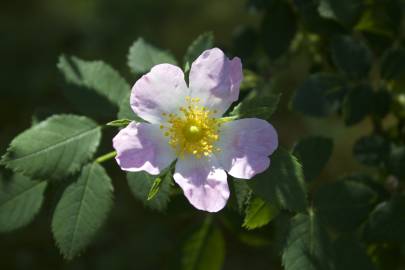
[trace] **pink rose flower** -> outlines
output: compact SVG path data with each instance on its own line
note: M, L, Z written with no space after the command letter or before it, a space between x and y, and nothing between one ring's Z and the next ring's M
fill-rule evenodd
M149 123L131 123L117 134L113 140L113 145L117 153L116 160L122 170L134 172L144 171L155 176L177 159L173 177L176 183L181 187L190 203L198 209L216 213L225 206L230 194L227 182L227 173L236 178L249 179L267 169L271 163L269 157L278 147L277 133L271 124L264 120L253 118L231 120L221 117L234 101L238 100L240 84L243 78L241 62L239 58L228 59L220 49L214 48L202 53L192 64L189 77L189 85L186 84L182 70L172 64L160 64L153 67L150 72L140 78L133 87L130 102L134 112Z

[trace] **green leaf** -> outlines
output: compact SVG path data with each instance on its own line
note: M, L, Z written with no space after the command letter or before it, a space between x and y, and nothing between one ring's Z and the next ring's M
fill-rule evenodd
M158 177L154 180L154 181L150 190L147 197L147 200L150 200L154 198L159 191L162 183L162 178Z
M229 205L235 209L241 214L244 213L246 206L251 198L252 192L247 182L248 181L235 179L231 178L233 179L229 181L229 185L231 192L231 197L229 203Z
M355 158L361 163L365 165L372 166L378 166L384 163L387 159L389 155L390 148L389 143L386 139L378 135L371 135L369 136L365 136L357 140L353 148L353 153Z
M139 74L145 73L149 71L154 66L158 64L167 63L177 65L177 61L175 59L173 55L166 51L160 49L148 43L142 38L138 38L133 44L130 48L128 56L128 65L132 72Z
M271 162L270 168L265 172L258 175L248 182L249 186L252 188L253 192L271 204L278 206L282 208L294 211L303 211L307 208L306 192L302 168L302 166L294 156L287 151L279 148L270 156Z
M70 260L81 253L89 244L106 219L108 214L112 207L113 188L111 180L102 166L97 163L91 163L84 167L77 181L69 185L64 192L56 207L52 220L52 231L56 242L61 252L65 258Z
M271 60L275 60L279 57L289 49L290 45L294 38L297 31L297 22L296 17L292 8L286 1L277 1L272 5L271 9L267 10L261 26L261 35L263 38L263 44L264 48Z
M405 243L405 232L404 228L405 220L405 195L400 195L393 198L389 201L384 202L380 204L375 208L371 214L367 224L365 228L365 238L369 241L401 243Z
M185 72L189 71L190 68L192 63L198 58L202 52L213 47L214 39L213 33L211 32L207 32L198 36L189 46L184 57L184 70Z
M262 227L266 225L278 215L279 209L273 205L267 203L258 196L251 201L246 209L246 211L243 225L242 226L250 230Z
M170 189L172 181L172 177L171 173L167 173L163 180L159 185L159 189L156 195L152 199L148 199L156 178L144 172L138 172L134 173L130 172L132 173L127 173L128 184L133 194L136 198L140 200L148 207L155 210L162 211L166 209L170 199Z
M10 177L2 176L0 174L0 232L8 232L22 227L30 223L35 216L39 211L42 205L44 192L47 186L47 182L43 181L34 181L20 174L14 174Z
M334 240L333 246L335 253L335 270L374 270L375 268L372 263L366 252L365 247L358 241L356 241L356 236L350 234L343 236L339 237L335 242Z
M331 42L331 48L332 58L334 63L338 69L352 79L360 79L367 78L371 68L372 62L372 55L370 50L366 45L350 36L341 35L334 38Z
M318 11L318 1L308 0L302 0L298 1L294 1L294 3L300 16L302 23L306 30L328 36L344 32L343 28L337 21L333 19L325 18L321 17Z
M211 221L211 217L208 217L201 228L198 229L186 242L183 248L182 263L181 270L218 270L222 269L225 257L225 242L221 231L216 227L212 226Z
M59 57L58 68L63 74L68 82L76 85L85 87L94 91L98 94L106 98L117 107L126 94L130 91L131 87L120 75L117 71L107 64L101 61L85 61L76 57L67 57L63 55Z
M394 146L393 146L388 159L388 164L387 166L390 172L400 179L402 180L405 179L405 165L404 167L405 161L405 145L396 145Z
M317 73L309 76L300 88L298 88L292 100L291 106L293 110L297 111L309 116L318 117L322 117L330 115L339 109L346 90L346 83L341 77L335 74Z
M357 123L363 120L366 116L370 114L372 110L372 105L373 95L373 91L370 85L366 84L362 84L351 88L347 95L345 96L343 104L343 117L346 125L352 125Z
M83 164L87 162L94 154L99 144L101 133L100 127L96 123L90 119L85 117L72 115L55 115L25 131L13 139L6 153L3 157L1 162L8 168L34 178L41 179L59 179L67 176L79 170Z
M322 170L325 166L330 158L333 148L333 141L329 138L318 136L312 136L300 140L294 147L293 152L294 156L296 156L301 163L303 167L305 179L308 182L313 180L318 177Z
M117 119L119 120L115 120L110 122L106 124L107 126L118 127L125 127L131 123L132 121L133 120L125 119Z
M399 1L369 1L367 8L363 14L360 20L355 27L355 30L359 31L389 38L394 38L396 34L397 34L401 24L401 9Z
M240 118L247 118L254 117L269 120L277 108L280 98L281 94L271 94L264 96L260 96L255 93L257 92L253 92L234 108L230 114L230 116L234 116Z
M405 50L402 46L398 48L391 48L385 51L382 57L381 62L381 75L383 79L390 80L396 80L401 78L405 73Z
M309 215L302 214L298 214L291 220L290 229L282 256L282 263L286 270L331 270L330 261L331 255L329 254L331 250L329 240L327 237L326 233L320 224L317 217L313 211L310 211Z
M364 9L364 0L321 0L319 6L318 10L320 15L325 18L333 19L348 27L354 26L359 19Z
M144 120L137 115L135 113L132 109L130 105L130 99L131 93L129 92L121 101L121 102L119 106L119 110L117 116L118 119L125 119L134 120L138 122L144 122Z
M378 194L369 187L359 182L347 181L338 181L333 183L322 186L315 194L314 200L314 204L319 213L320 218L326 223L342 231L349 231L353 230L365 220L376 202Z
M373 115L382 118L386 116L390 111L392 102L392 98L391 94L387 89L383 87L373 93L372 102L372 109Z

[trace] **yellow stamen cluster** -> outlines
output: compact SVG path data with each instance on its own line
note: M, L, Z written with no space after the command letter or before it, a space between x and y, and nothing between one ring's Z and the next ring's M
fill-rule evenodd
M168 114L163 113L163 116L167 117L168 126L161 125L160 127L163 131L165 136L169 137L169 143L176 151L178 156L182 157L186 154L192 154L198 158L211 155L214 152L220 150L213 144L218 140L219 128L221 124L219 120L212 117L217 111L211 111L202 106L197 105L201 101L197 98L186 97L187 107L181 107L179 115L172 114Z

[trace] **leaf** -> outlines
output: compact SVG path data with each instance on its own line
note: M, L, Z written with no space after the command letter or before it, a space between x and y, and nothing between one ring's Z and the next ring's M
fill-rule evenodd
M261 26L261 35L263 38L263 44L264 48L271 60L275 60L279 57L289 49L290 45L294 38L297 31L297 22L296 17L291 7L287 2L283 1L277 1L272 5L271 9L267 10Z
M372 102L372 109L373 115L374 115L381 118L385 117L390 111L391 106L392 102L392 97L390 92L385 88L382 88L377 91L373 93Z
M248 182L249 186L252 188L253 192L271 204L273 204L282 208L294 211L303 211L307 208L306 192L303 174L302 167L295 157L287 151L279 148L270 156L271 162L270 168L267 171L256 176Z
M390 149L389 142L384 138L378 135L371 135L369 136L365 136L356 141L353 150L354 157L361 163L365 165L372 166L378 166L382 164L387 160L389 153Z
M90 243L97 232L106 220L108 214L112 207L113 188L111 180L102 166L97 163L91 163L84 167L77 181L69 185L63 193L61 198L56 207L52 220L52 231L56 242L61 252L66 259L70 260L81 253Z
M386 37L391 39L395 37L399 30L401 22L401 8L399 2L395 1L370 1L367 5L367 9L363 13L360 20L355 27L355 30L373 34Z
M130 172L132 173L127 173L127 178L128 184L132 192L135 197L143 202L145 206L155 210L162 211L166 209L168 204L170 200L170 189L172 181L172 177L171 173L167 173L159 187L157 194L152 198L148 200L149 195L154 183L156 178L144 172L138 172L134 173Z
M310 211L309 215L301 214L297 214L291 221L290 229L282 256L282 263L286 270L331 270L330 261L331 256L330 253L330 244L328 239L326 233L320 225L317 217L313 211Z
M225 257L225 242L222 233L218 228L211 225L211 217L208 218L201 228L198 229L186 242L183 248L182 263L182 270L204 270L208 269L213 270L218 270L222 269Z
M333 246L335 253L335 270L374 270L375 268L372 263L366 252L365 247L358 241L356 241L356 237L350 234L340 237L334 241Z
M229 205L235 209L241 214L244 213L246 206L250 199L252 194L252 190L250 188L248 184L245 180L240 180L231 178L233 179L229 181L229 187L231 191L231 197L229 201Z
M334 38L331 42L331 48L332 58L334 63L338 69L352 79L360 79L367 78L371 68L372 62L372 55L370 50L366 45L350 36L341 35Z
M240 118L247 118L254 117L269 120L277 108L280 98L281 94L271 94L264 96L260 96L253 92L252 94L246 98L240 103L231 111L230 115Z
M343 104L343 117L346 125L352 125L358 123L363 120L366 116L370 114L372 110L372 105L373 95L373 91L370 85L362 84L355 87L351 88L347 95L345 96Z
M43 203L44 192L47 186L47 182L43 181L34 181L20 174L14 174L10 177L0 176L0 232L8 232L22 227L30 223L38 213Z
M327 36L333 35L339 33L343 33L345 30L336 20L328 18L321 17L318 11L318 1L308 0L301 0L299 1L293 1L296 7L302 21L303 26L311 32L319 33L319 34Z
M149 71L154 66L158 64L167 63L177 65L177 61L175 59L173 55L168 52L160 49L148 43L142 38L138 38L133 44L130 48L128 56L128 65L132 72L139 74L145 73Z
M343 98L346 92L346 83L341 77L335 74L321 73L317 73L309 76L300 88L298 88L292 100L291 106L293 110L297 111L309 116L318 117L322 117L330 115L333 113L337 112L340 107Z
M324 168L331 156L333 148L333 143L332 139L324 137L318 136L312 136L300 140L294 147L293 152L294 156L296 156L301 163L303 167L304 175L307 182L311 181L318 177L322 170Z
M89 160L94 154L99 144L101 133L100 127L96 123L90 119L85 117L72 115L55 115L25 131L13 139L6 153L3 157L1 162L8 168L33 178L42 179L58 179L63 178L79 170L83 164Z
M119 106L119 110L117 116L118 119L125 119L134 120L138 122L144 122L144 120L137 115L135 114L130 105L130 99L131 93L128 93L123 99L120 104Z
M147 200L150 200L154 198L159 191L160 187L162 183L162 178L157 177L154 181L150 190L147 197Z
M319 213L319 217L326 223L342 231L350 231L354 230L364 221L365 221L370 211L372 210L377 199L377 194L369 187L359 182L347 181L339 181L322 186L315 194L314 200L314 204Z
M381 75L383 79L388 80L396 80L401 78L405 73L405 50L402 46L398 48L391 48L385 51L382 57L381 62Z
M405 145L397 145L393 146L388 158L388 162L387 166L390 172L400 179L405 179L405 165L404 167L405 161Z
M366 224L364 233L365 237L368 241L379 242L405 243L405 233L404 229L405 219L405 195L398 195L393 198L389 201L383 202L376 207L371 214L367 224Z
M198 36L189 46L184 57L184 70L185 72L189 71L190 68L192 63L201 55L204 51L209 49L213 47L214 37L212 32L207 32Z
M364 0L321 0L319 6L318 10L320 15L325 18L333 19L338 21L345 26L350 27L356 24L359 19L361 14L364 9Z
M63 55L59 57L58 67L65 77L67 81L76 85L85 87L94 91L100 95L106 98L117 107L126 94L129 92L131 88L127 82L123 79L117 71L107 64L101 61L85 61L76 57L67 57Z
M243 225L242 226L250 230L262 227L266 225L278 215L279 209L273 205L267 203L260 198L256 197L250 203L246 209L246 211Z
M131 123L132 121L128 119L117 119L119 120L115 120L110 122L106 124L107 126L118 127L125 127Z

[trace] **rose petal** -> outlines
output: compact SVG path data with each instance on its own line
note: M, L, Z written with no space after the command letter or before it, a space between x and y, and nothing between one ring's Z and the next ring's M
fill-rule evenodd
M225 54L218 48L214 48L209 50L204 51L192 64L190 72L189 85L192 97L196 97L200 98L201 102L200 104L213 110L217 110L217 115L222 115L229 107L232 103L238 99L239 95L239 90L240 84L243 78L242 67L240 59L236 57L231 60L227 58Z
M231 175L237 178L245 179L249 179L257 174L266 170L270 164L270 159L267 157L272 154L278 147L278 137L276 132L271 124L264 120L253 118L248 118L225 123L221 126L220 139L217 146L221 149L216 155L223 168Z
M143 119L151 123L158 123L165 122L165 118L161 113L178 113L180 107L186 104L185 97L189 95L189 91L184 79L184 75L181 69L171 64L160 64L153 67L150 72L140 78L133 87L130 100L131 106L134 112Z
M220 210L225 206L230 194L227 182L227 176L225 171L219 167L218 163L214 157L211 159L203 158L197 159L191 156L189 156L178 160L176 166L176 170L174 177L175 182L182 188L185 195L191 204L198 209L210 212L216 212Z
M117 153L116 160L122 170L134 172L145 171L153 175L157 175L165 168L170 165L176 156L173 150L169 145L167 139L163 134L158 125L131 122L128 126L120 131L113 139L113 146Z

